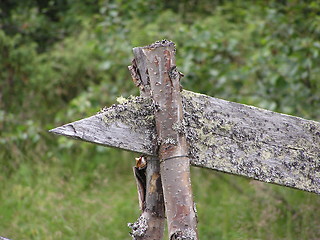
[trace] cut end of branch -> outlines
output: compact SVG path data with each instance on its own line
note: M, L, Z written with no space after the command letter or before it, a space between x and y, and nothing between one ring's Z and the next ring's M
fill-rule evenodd
M169 40L164 39L160 41L157 41L151 44L144 47L142 48L147 49L152 49L160 47L167 47L171 46L175 47L175 43Z

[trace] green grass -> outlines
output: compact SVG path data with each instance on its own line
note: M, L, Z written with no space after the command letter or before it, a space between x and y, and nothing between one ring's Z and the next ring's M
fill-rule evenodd
M107 240L112 239L129 239L127 223L135 221L139 214L136 188L131 167L134 163L134 154L118 150L107 150L101 153L91 150L84 153L76 147L76 151L58 150L50 157L46 158L46 154L36 156L32 159L25 157L10 176L1 170L0 179L0 235L16 240L87 239ZM239 177L193 167L192 172L193 189L198 210L200 239L319 239L320 211L320 198L313 194L273 185L265 184ZM92 147L85 143L76 143L85 149Z
M0 223L0 234L14 239L99 239L127 239L129 230L126 226L126 222L133 221L138 214L135 183L131 175L131 166L134 162L133 156L127 153L122 153L118 151L109 151L103 155L99 154L89 159L83 157L60 155L51 159L44 159L40 162L28 161L22 163L17 171L9 178L1 176Z
M319 220L320 212L318 208L320 200L317 195L283 187L263 183L237 176L234 176L203 169L193 169L192 173L194 193L196 201L198 204L200 237L203 239L291 239L319 239L320 235L319 229L320 219Z
M138 92L131 80L127 67L132 59L132 47L147 45L154 41L166 38L174 41L177 45L177 67L187 76L181 80L184 88L216 97L260 107L313 120L320 121L320 45L319 41L320 31L319 4L314 1L157 1L108 1L104 0L69 1L53 0L41 1L23 0L0 4L0 231L0 235L16 240L129 239L127 222L133 222L139 215L136 187L131 168L135 155L118 150L104 149L65 138L57 138L48 134L46 130L62 124L92 115L105 105L111 105L119 95L129 96ZM222 239L313 240L320 239L320 197L314 194L249 180L244 178L202 169L192 169L193 190L198 207L200 239Z

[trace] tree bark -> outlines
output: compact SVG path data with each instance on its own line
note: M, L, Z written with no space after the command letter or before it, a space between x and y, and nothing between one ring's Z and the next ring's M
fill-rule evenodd
M169 240L181 239L198 240L196 212L194 206L190 177L190 167L188 155L188 150L184 128L182 103L180 91L180 78L182 74L177 71L175 63L175 47L174 43L164 40L139 49L145 56L146 71L148 75L150 83L152 97L155 105L155 112L156 128L158 136L160 167L165 203L166 213L168 224Z
M164 231L165 221L164 199L163 194L160 171L160 162L158 157L141 157L138 161L136 166L134 169L138 187L140 208L143 212L135 223L129 225L133 231L130 236L137 240L162 240ZM149 80L145 70L145 59L141 57L141 51L138 49L134 49L134 55L135 57L132 62L132 65L128 67L134 83L140 88L140 95L144 97L151 97ZM146 164L146 166L141 166L141 164Z
M159 159L156 157L140 157L140 159L144 159L142 164L138 163L134 168L134 170L138 188L140 206L142 213L138 219L135 223L129 223L128 225L132 230L131 235L133 239L138 240L159 240L163 239L164 225L165 220L164 205L163 196L160 173Z

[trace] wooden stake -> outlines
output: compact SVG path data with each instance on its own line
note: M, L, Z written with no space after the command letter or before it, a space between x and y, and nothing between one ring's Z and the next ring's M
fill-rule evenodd
M159 240L163 239L164 227L165 223L164 202L160 171L160 163L158 157L152 157L140 157L137 162L136 166L134 167L135 175L138 187L139 197L139 201L142 212L143 211L138 220L133 224L128 225L134 230L131 234L133 239L142 240ZM128 67L134 82L140 89L140 95L144 97L151 97L150 86L147 74L143 74L145 70L144 58L141 58L141 53L138 48L134 50L135 59L132 61L132 65Z
M175 63L175 48L174 43L164 40L145 47L139 48L142 53L146 67L145 73L147 73L149 78L152 96L155 106L155 112L156 128L158 136L160 166L165 203L166 213L168 224L169 240L183 239L198 240L197 227L197 222L191 187L190 174L190 170L187 144L184 129L180 82L181 73L177 71Z

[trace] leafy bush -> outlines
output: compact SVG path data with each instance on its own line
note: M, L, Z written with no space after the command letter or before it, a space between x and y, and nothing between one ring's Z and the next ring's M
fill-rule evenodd
M135 203L126 201L135 196L127 159L134 156L127 153L51 136L47 133L48 129L93 114L105 105L111 105L119 95L129 96L139 93L131 82L127 69L132 57L132 47L145 45L160 39L168 38L177 44L177 66L186 76L181 80L184 88L214 96L320 121L320 6L317 1L208 1L158 1L89 0L83 1L55 0L46 1L0 1L0 189L0 213L0 232L16 239L74 239L121 239L127 236L125 226L113 226L131 221L118 216L120 212L133 221L139 211L133 209ZM202 239L220 238L225 239L316 239L320 237L318 229L319 199L307 193L266 185L260 185L245 179L194 170L194 184L202 221L200 232ZM80 220L79 209L84 209L84 215L90 226ZM56 204L62 212L57 214ZM212 218L218 212L217 220ZM33 219L34 212L38 217Z

